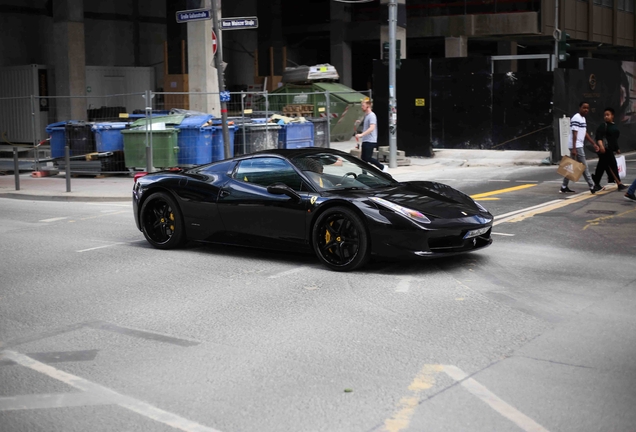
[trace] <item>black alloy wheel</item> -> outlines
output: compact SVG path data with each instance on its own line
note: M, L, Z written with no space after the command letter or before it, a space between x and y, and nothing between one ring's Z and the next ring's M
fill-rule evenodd
M185 240L183 220L181 213L174 199L166 193L161 192L157 192L148 197L142 206L140 216L142 230L147 240L153 247L161 249L172 249L181 246Z
M314 250L321 262L331 269L338 271L350 271L358 268L365 264L369 256L369 245L368 236L363 222L355 212L344 207L335 207L327 210L319 216L312 230L312 237Z

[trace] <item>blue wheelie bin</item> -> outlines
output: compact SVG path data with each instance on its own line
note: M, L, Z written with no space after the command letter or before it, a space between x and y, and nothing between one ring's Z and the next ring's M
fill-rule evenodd
M178 154L178 164L181 166L206 164L213 161L213 126L211 125L212 115L198 115L194 116L186 117L174 128L179 129L178 142L179 151Z

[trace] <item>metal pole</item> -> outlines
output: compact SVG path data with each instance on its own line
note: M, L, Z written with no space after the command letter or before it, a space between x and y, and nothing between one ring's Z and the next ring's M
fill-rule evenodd
M225 91L222 65L223 61L222 35L222 31L219 25L217 11L217 0L211 0L211 10L214 28L217 34L218 40L217 51L215 55L215 66L217 70L219 92ZM220 98L222 122L222 128L225 159L232 157L231 152L229 135L229 131L227 123L227 103Z
M265 111L266 115L265 122L265 132L266 136L265 141L266 145L270 145L269 126L269 96L267 90L265 90ZM273 144L275 144L274 148L278 148L278 144L277 137Z
M245 116L244 109L245 111L244 102L245 95L242 89L241 91L241 124L243 149L241 154L246 154L246 150L247 146L246 142L245 123Z
M330 92L328 91L327 90L325 95L326 101L326 113L327 125L326 130L327 136L326 140L327 144L327 148L331 148L330 144L331 140L331 136L330 133L331 127L330 122L331 124L330 102Z
M389 168L397 168L397 132L396 128L397 122L396 78L396 32L397 10L397 0L390 0L389 7Z
M144 95L145 103L145 119L146 127L145 134L146 138L145 142L146 144L145 148L146 152L146 172L153 172L152 130L151 114L150 99L150 91L146 90Z
M18 147L14 146L13 148L14 164L15 184L15 190L18 191L20 190L19 168L18 153Z
M38 153L39 153L38 148L39 141L37 137L36 125L35 116L35 110L34 95L31 95L31 99L32 121L32 125L33 137L32 135L34 146L34 151L35 171L40 171L40 167Z
M66 188L66 192L71 192L71 177L70 156L70 149L68 145L69 144L65 145L65 168Z
M560 34L558 27L559 7L559 0L555 0L555 22L553 36L555 40L554 51L554 55L553 70L557 68L559 60L558 57L558 45Z

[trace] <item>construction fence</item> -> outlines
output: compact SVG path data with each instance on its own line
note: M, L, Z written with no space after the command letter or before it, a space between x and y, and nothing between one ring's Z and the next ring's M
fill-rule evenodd
M165 93L148 91L140 93L78 97L24 97L0 98L0 159L17 157L23 166L30 161L33 170L54 169L76 175L131 174L138 171L152 171L174 167L191 167L263 150L284 148L321 147L328 148L333 141L347 141L352 137L363 116L361 101L371 97L371 92L335 92L297 91L292 93L284 90L279 92ZM221 115L221 97L227 108L228 152L225 145ZM65 118L63 113L84 112L84 118Z

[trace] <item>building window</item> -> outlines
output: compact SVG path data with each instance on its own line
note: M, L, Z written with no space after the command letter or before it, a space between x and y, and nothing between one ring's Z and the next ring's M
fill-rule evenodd
M632 13L634 12L634 0L618 0L618 10L627 12Z

